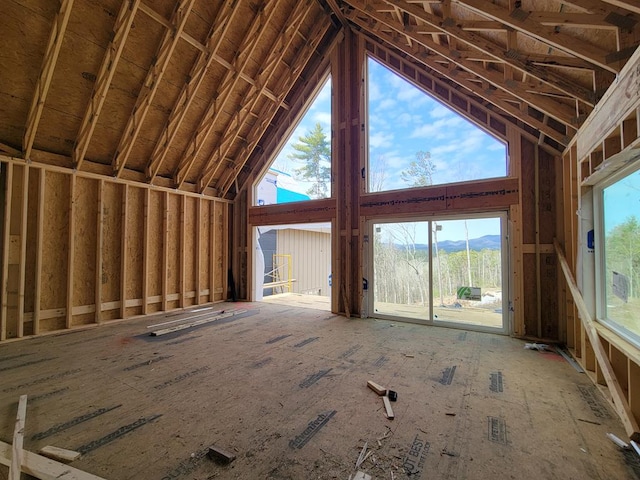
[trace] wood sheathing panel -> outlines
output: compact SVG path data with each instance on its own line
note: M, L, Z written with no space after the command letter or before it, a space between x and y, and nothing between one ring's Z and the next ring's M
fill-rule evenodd
M149 260L147 277L149 297L161 297L162 293L162 271L163 245L162 241L163 235L163 213L164 209L163 200L163 193L156 191L150 191L150 198L148 218L149 224L149 247L148 256ZM148 312L155 312L161 310L162 305L160 301L150 301L148 305Z
M45 311L54 310L52 318L40 318L40 331L43 332L61 329L65 327L66 301L68 262L69 210L70 180L69 175L48 171L45 178L45 194L43 228L43 241L41 309Z
M126 300L137 300L143 298L142 286L143 268L144 244L144 200L145 190L141 188L128 187L126 242L126 261L127 269L125 290L126 292ZM127 317L140 314L142 313L142 306L132 306L126 308L126 313Z
M77 177L74 193L74 220L73 279L73 300L74 306L95 305L96 261L97 217L99 181L92 179ZM94 311L74 315L72 325L81 325L95 322L95 308Z

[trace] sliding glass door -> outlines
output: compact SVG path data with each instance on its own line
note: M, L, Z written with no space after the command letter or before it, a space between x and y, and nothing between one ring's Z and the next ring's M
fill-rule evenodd
M505 214L487 216L445 217L426 221L380 222L372 224L373 292L372 316L399 319L481 330L506 332L507 321L505 268L506 262Z

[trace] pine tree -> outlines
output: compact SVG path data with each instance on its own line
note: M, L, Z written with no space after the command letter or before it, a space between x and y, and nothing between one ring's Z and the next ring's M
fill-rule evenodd
M298 142L292 145L294 152L289 154L289 158L295 161L303 161L305 165L295 170L296 175L299 179L313 183L307 192L312 198L327 198L329 195L329 186L331 179L331 170L330 165L331 155L330 144L320 123L316 123L315 127L305 135L298 138Z
M432 163L430 152L418 151L416 154L416 160L411 162L409 168L401 172L401 178L412 187L428 186L433 184L432 176L436 168L433 162Z

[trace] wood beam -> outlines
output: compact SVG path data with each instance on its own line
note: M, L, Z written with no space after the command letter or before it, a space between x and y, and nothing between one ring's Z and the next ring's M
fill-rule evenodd
M149 259L150 229L150 221L151 189L148 188L144 190L144 195L143 242L143 246L142 259L143 263L142 270L142 314L146 315L148 312L149 268L150 258Z
M216 242L215 235L220 229L216 227L216 211L218 203L214 200L210 200L209 203L210 214L209 219L209 233L210 237L209 246L210 251L209 266L210 269L209 274L209 302L215 302L216 277L215 273L216 267ZM222 230L224 235L226 230Z
M616 82L611 85L594 111L587 119L575 138L575 142L577 146L577 160L580 161L586 156L623 120L640 104L640 49L639 47L620 73Z
M163 311L167 311L168 305L168 267L169 263L168 259L169 255L169 248L168 244L169 240L169 193L164 191L163 200L163 227L162 256L162 277L161 281L162 309Z
M57 61L68 23L74 0L61 0L60 8L54 19L53 25L44 57L40 74L36 82L35 92L28 115L25 134L23 138L23 158L30 159L31 151L35 140L36 134Z
M44 215L46 179L46 170L42 168L39 169L37 216L36 250L35 267L34 307L33 308L33 334L37 336L40 332L39 328L40 314L42 283L42 269L43 251L44 229Z
M178 0L171 19L172 28L166 31L150 68L120 141L112 162L112 166L115 176L119 177L123 170L152 103L176 46L185 27L195 0Z
M237 162L230 165L225 169L226 176L218 185L218 192L223 192L223 197L235 180L239 171L244 165L280 106L276 104L264 104L257 116L250 133L244 141L241 150L236 156ZM313 29L310 33L307 41L299 51L291 65L286 66L286 70L279 74L279 81L276 90L280 92L281 102L286 97L330 26L329 22L323 22L316 19ZM298 4L290 23L280 31L275 47L266 63L267 67L261 73L259 83L265 85L267 79L274 75L278 66L282 61L286 52L297 33L299 26L308 16L310 8L301 9ZM217 150L209 160L207 166L198 181L198 190L203 192L216 176L239 133L239 126L235 131L228 129L223 136L221 143L226 145L224 150ZM261 89L253 89L249 94L243 110L237 112L237 126L241 125L252 112L261 94Z
M6 168L5 199L3 232L2 271L1 275L2 287L0 294L0 341L7 339L7 331L8 325L7 321L8 305L9 265L9 256L11 236L10 233L12 205L13 177L13 169L14 167L12 163L7 163Z
M399 2L399 8L418 19L441 30L443 33L447 33L471 47L491 56L494 60L514 68L585 103L590 106L595 106L594 92L550 70L522 61L517 54L512 54L517 51L517 47L509 44L505 48L473 32L467 31L455 24L454 20L450 18L443 19L427 13L416 5L406 2ZM428 47L432 45L429 36L423 36L422 44ZM510 37L515 39L516 35L515 31L509 30ZM450 51L450 56L457 56L457 51ZM410 29L415 31L415 27L405 26L404 30ZM452 49L440 48L440 53L445 52ZM390 0L384 0L387 4Z
M196 267L194 271L195 279L195 291L196 289L195 305L200 305L201 301L201 277L200 273L201 265L202 243L201 239L202 231L201 227L202 225L202 198L195 199L196 205L195 239L195 263Z
M238 50L240 54L234 58L233 69L229 69L225 74L224 78L220 81L217 90L191 139L179 165L174 174L174 181L179 189L186 179L193 165L200 154L205 143L205 139L211 134L213 127L217 125L221 115L224 111L224 106L231 97L234 89L240 80L240 76L235 74L235 70L243 72L250 63L252 55L259 45L262 38L268 30L269 23L276 11L276 2L269 2L263 9L259 10L254 17L248 30Z
M20 253L19 276L19 286L17 312L17 335L19 339L24 336L24 318L25 292L26 286L25 282L26 278L26 262L27 240L27 224L28 214L29 192L29 176L31 168L28 164L25 164L23 171L21 215L20 234Z
M123 2L113 29L112 39L106 49L101 66L95 81L92 93L79 130L74 147L73 156L73 164L76 169L80 169L84 160L85 156L108 92L127 39L133 24L134 18L140 4L140 0L130 0Z
M234 15L240 10L235 7L236 2L225 2L218 12L208 35L207 43L204 50L200 52L193 66L170 114L166 124L159 137L146 169L146 174L151 184L161 167L189 109L203 81L210 69L232 23Z
M618 380L605 350L599 336L593 319L572 274L571 269L564 255L562 248L556 240L554 243L557 256L567 284L577 308L586 334L592 346L600 370L603 374L613 400L615 408L622 422L629 437L636 442L640 441L640 429L633 413L630 408L625 394Z
M635 0L602 0L604 2L615 6L635 13L640 14L640 4Z
M126 306L127 295L126 295L128 271L128 227L128 185L122 185L121 214L121 247L120 258L121 262L120 269L120 318L125 319L127 315Z
M254 52L261 43L262 38L268 30L269 23L276 11L276 2L268 2L264 8L257 12L242 43L238 49L239 54L235 57L232 68L228 70L219 85L206 113L192 138L187 151L174 174L174 181L177 188L181 188L188 176L191 168L200 154L204 145L204 138L208 137L224 111L224 107L232 95L241 78L235 72L243 72L248 66ZM196 147L195 143L198 139L199 133L203 133L201 141ZM229 128L230 121L226 128Z
M489 2L478 0L452 0L480 15L500 22L522 33L570 54L581 58L593 64L617 74L619 69L609 64L606 59L609 52L595 45L587 44L579 39L564 33L558 32L552 27L545 26L529 17L530 12L520 9L516 9L512 12L500 6Z
M539 96L534 93L539 86L538 84L512 81L505 82L501 72L484 68L475 63L456 58L448 49L438 45L432 44L421 49L404 45L385 30L389 27L395 31L399 27L391 22L387 17L376 12L367 11L364 15L358 13L358 10L353 10L347 14L350 20L366 31L372 31L374 35L384 39L397 48L411 55L419 61L425 64L429 61L429 66L455 81L459 72L454 68L444 68L436 63L425 49L429 49L444 57L450 62L486 81L494 87L509 96L531 104L537 109L549 115L567 126L574 127L576 120L574 108L559 102L553 102ZM363 2L359 0L347 0L351 5L363 7ZM475 92L482 96L481 92ZM382 28L381 23L386 27Z
M76 175L71 175L69 179L70 185L69 189L68 224L68 244L67 267L67 280L66 311L66 329L72 328L73 320L74 284L74 264L75 242L75 223L74 219L75 211L75 201L76 179Z
M104 180L100 179L98 182L98 195L96 209L96 230L96 257L95 280L95 323L100 324L101 322L102 300L103 264L102 259L102 254L104 239L103 208L104 206Z

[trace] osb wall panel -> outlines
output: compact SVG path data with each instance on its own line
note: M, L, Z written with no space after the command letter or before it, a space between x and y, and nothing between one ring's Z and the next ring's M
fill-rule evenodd
M123 316L129 317L141 314L147 304L147 313L181 306L226 299L226 279L228 247L228 203L205 197L173 193L80 174L74 175L56 167L32 167L4 157L3 161L12 172L8 195L11 206L6 212L8 228L2 258L6 257L6 316L2 324L3 339L70 328L121 318L123 301L128 303ZM38 262L40 252L40 295L36 297ZM167 245L163 244L165 236L165 196L167 201ZM20 292L24 292L25 303L21 312L19 308ZM41 175L44 180L43 197L40 203ZM39 317L39 331L35 331L34 316ZM213 292L196 297L198 282L201 292ZM167 300L163 298L163 283L165 276ZM147 222L148 239L145 247L145 217ZM146 295L143 290L146 258ZM98 307L95 300L99 292L101 297ZM23 225L26 229L26 238L22 240ZM35 315L37 299L41 303ZM217 288L212 289L212 276ZM21 261L23 245L25 261ZM72 277L69 283L69 264Z
M142 285L143 274L144 246L144 200L145 190L140 188L132 187L128 187L128 194L127 206L126 251L125 253L127 266L126 283L126 299L139 299L143 298ZM127 316L137 315L142 313L142 306L135 306L133 307L127 307L126 312Z
M41 309L46 311L52 309L62 309L66 307L66 288L68 267L67 263L68 253L69 211L70 198L70 176L51 171L45 173L45 193L42 248L43 252L42 261L42 272ZM65 327L64 312L60 312L59 316L40 320L40 331L58 330Z
M103 212L102 216L103 224L102 272L102 303L120 301L121 266L122 244L121 238L122 232L122 207L123 185L105 181L103 195ZM119 319L119 311L117 306L102 311L102 320Z
M74 192L74 214L73 223L74 227L73 272L73 306L93 305L95 301L97 225L97 220L99 185L98 180L77 177ZM95 318L95 313L89 312L82 314L75 315L73 319L73 325L92 324Z
M150 197L148 217L149 227L149 247L148 256L149 260L147 278L148 291L147 293L150 297L162 295L162 276L163 240L164 193L156 191L150 191ZM160 302L153 302L149 301L148 312L155 312L161 310L162 306Z

